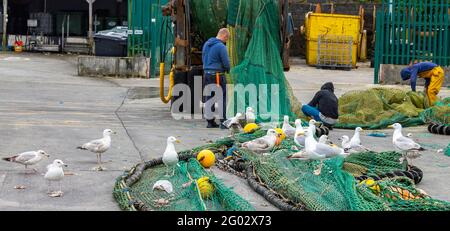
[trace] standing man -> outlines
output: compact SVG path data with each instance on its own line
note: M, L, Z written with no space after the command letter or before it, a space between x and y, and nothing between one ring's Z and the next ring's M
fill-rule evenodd
M337 121L339 115L338 112L338 99L334 93L334 86L332 82L326 82L321 88L321 90L316 93L314 97L309 104L302 106L302 111L306 116L313 117L314 120L322 122L325 126L331 130L334 125Z
M425 79L425 93L427 96L428 105L425 106L429 107L433 106L438 100L437 96L444 82L445 77L444 74L444 70L438 65L434 63L430 62L420 62L413 65L412 63L409 67L404 68L401 72L401 77L404 81L410 79L410 83L411 85L412 91L416 91L416 82L418 77Z
M222 97L218 96L219 100L210 100L216 95L206 96L205 99L205 117L208 123L206 128L215 128L219 127L215 120L214 116L211 112L218 110L220 111L220 126L223 130L227 128L222 124L226 119L226 82L225 73L230 72L230 64L226 44L230 36L229 30L225 28L221 28L216 37L211 38L204 44L202 52L202 57L204 73L204 85L207 86L213 83L216 87L216 90L221 89ZM219 108L215 108L215 103L219 103ZM221 91L215 91L216 93Z

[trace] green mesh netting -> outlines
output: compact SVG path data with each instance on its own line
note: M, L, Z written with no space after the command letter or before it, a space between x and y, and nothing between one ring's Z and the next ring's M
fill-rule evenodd
M192 158L187 161L179 162L180 166L171 177L166 176L167 170L164 165L158 165L154 167L146 169L141 175L139 180L130 187L123 186L122 178L119 178L116 184L114 195L121 208L125 210L134 210L130 203L132 201L140 201L151 210L166 211L164 210L175 211L250 211L254 209L248 202L238 195L233 192L233 190L226 186L211 173L204 170L197 160ZM192 178L195 181L205 176L208 177L214 188L212 196L206 199L201 196L197 187L196 183L191 181ZM173 193L170 194L164 191L151 189L158 180L167 180L171 182L173 186Z
M398 160L401 154L393 152L379 153L367 153L353 154L345 159L338 157L324 161L321 175L317 176L312 173L318 166L320 161L290 160L286 157L295 152L292 148L292 141L288 140L283 142L282 147L274 150L270 155L255 154L241 148L238 152L252 162L257 176L270 188L295 205L304 205L307 210L322 211L367 211L412 210L417 211L450 210L450 202L434 200L423 194L416 189L414 184L410 179L401 177L377 181L378 191L355 180L354 176L372 173L379 174L399 170L406 170L406 163L400 164Z
M364 175L378 175L398 171L404 171L408 169L406 162L399 163L400 153L392 152L375 153L371 152L352 154L346 158L336 157L325 161L320 175L314 175L313 171L319 166L320 161L289 160L288 156L298 151L292 139L287 139L267 154L256 154L238 147L241 143L258 138L264 135L267 130L261 129L252 134L238 134L232 137L224 137L213 143L201 146L180 153L181 156L187 155L192 156L204 149L209 149L219 155L228 156L230 147L235 149L232 155L238 155L245 160L247 164L251 163L258 179L270 191L274 192L286 202L297 207L315 211L437 211L450 211L450 202L432 199L417 188L411 179L401 176L396 176L376 181L374 185L369 185L364 181L360 182L356 177ZM251 206L241 197L225 186L210 173L204 170L194 158L188 161L181 163L181 167L170 180L174 185L176 193L170 197L165 193L152 191L151 187L156 180L165 178L166 168L161 166L147 169L139 180L130 187L120 187L122 177L117 182L114 194L122 209L130 209L132 200L138 199L153 210L252 210ZM213 199L202 202L194 185L183 189L182 184L189 182L188 171L194 180L204 176L210 177L216 188ZM165 197L171 201L167 206L157 206L154 201Z
M196 34L200 36L202 41L205 41L211 37L215 37L219 29L226 26L227 13L228 5L228 0L196 0L194 1L189 1L192 19L191 23L192 31L196 31Z
M375 88L363 91L354 91L348 92L339 98L339 113L340 111L339 121L336 125L337 128L348 128L352 129L357 127L361 127L369 129L375 129L384 128L395 123L401 123L404 127L420 125L423 124L423 120L419 118L420 114L424 111L423 101L425 96L422 93L412 92L391 88Z
M415 92L392 88L374 88L362 91L351 91L346 93L339 98L339 110L340 114L339 121L336 125L337 128L353 129L357 127L361 127L369 129L377 129L384 128L394 123L400 123L405 127L421 125L428 122L434 122L445 125L450 123L450 98L446 98L439 102L437 102L435 106L425 109L425 95L421 92Z
M351 155L346 158L343 167L344 170L350 173L354 176L358 176L372 174L377 174L377 175L398 170L406 170L407 166L406 162L400 164L399 160L402 155L396 152L385 152L381 153L369 152Z
M230 0L229 5L228 22L231 33L231 37L228 46L232 67L231 73L229 77L229 81L234 84L234 89L229 89L229 97L227 111L229 116L244 111L247 106L253 107L256 111L258 121L277 121L281 119L283 115L288 115L292 118L296 118L300 113L300 104L293 94L292 90L283 73L283 67L280 55L281 51L280 31L279 2L275 0ZM252 93L241 94L246 90L252 91Z
M444 125L450 125L450 97L448 97L438 102L433 107L429 108L422 113L421 116L422 119L427 122L432 122Z

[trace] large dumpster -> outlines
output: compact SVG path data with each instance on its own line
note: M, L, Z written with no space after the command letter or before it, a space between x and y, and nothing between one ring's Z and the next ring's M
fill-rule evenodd
M308 13L305 20L306 29L307 51L306 50L307 64L309 65L316 66L319 64L330 66L334 65L339 66L348 66L356 67L357 57L361 34L361 16L334 14L312 13Z

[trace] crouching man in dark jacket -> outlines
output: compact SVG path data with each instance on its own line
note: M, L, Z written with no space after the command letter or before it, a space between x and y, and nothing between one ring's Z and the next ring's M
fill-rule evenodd
M314 120L322 122L324 125L330 129L336 124L339 115L338 112L338 99L334 93L334 86L332 82L326 82L321 88L321 90L316 93L314 97L309 104L302 106L302 110L305 115L309 116L314 118Z

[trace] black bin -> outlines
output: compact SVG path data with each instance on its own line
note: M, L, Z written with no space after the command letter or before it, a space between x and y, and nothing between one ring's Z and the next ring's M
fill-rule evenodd
M94 35L95 47L95 55L98 56L121 57L127 57L127 32L126 27L117 27L111 30L101 31Z

